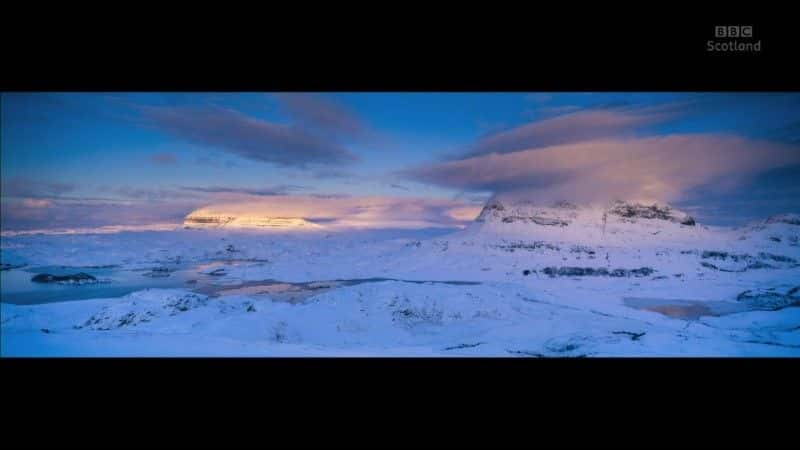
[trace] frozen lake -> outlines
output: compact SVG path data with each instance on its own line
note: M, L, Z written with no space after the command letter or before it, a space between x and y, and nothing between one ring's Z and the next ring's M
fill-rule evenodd
M13 304L27 305L98 298L119 297L141 289L152 288L165 288L188 287L191 279L200 281L201 276L193 269L181 269L170 272L168 277L154 277L144 276L151 270L141 269L123 269L111 267L87 267L44 266L8 270L0 272L0 302ZM87 273L101 281L93 284L67 285L55 283L32 283L31 278L37 274L46 273L54 275L63 275L81 273Z
M718 316L751 310L745 304L721 301L708 301L677 299L653 298L631 297L625 297L622 302L628 307L656 312L669 317L688 320L696 320L703 316Z
M187 266L170 267L167 276L149 276L154 273L152 268L129 269L117 267L90 267L44 266L13 269L0 272L0 302L19 305L29 305L100 298L116 298L147 288L185 288L211 296L246 294L253 295L269 295L278 301L299 302L315 294L339 287L387 281L396 281L420 284L476 285L480 282L465 281L404 280L378 277L358 279L343 279L302 282L288 282L270 279L256 281L238 282L210 274L216 269L222 269L235 263L224 261ZM45 273L59 276L84 273L94 276L99 282L79 285L52 283L38 283L30 280L36 275Z

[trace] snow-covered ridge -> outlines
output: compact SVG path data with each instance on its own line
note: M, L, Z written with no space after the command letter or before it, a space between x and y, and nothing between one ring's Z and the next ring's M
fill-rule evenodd
M652 204L644 204L636 202L614 201L607 205L587 205L579 206L569 202L563 201L547 206L526 202L516 202L510 203L495 199L487 203L476 220L477 222L524 223L529 223L546 226L567 226L574 222L582 222L591 221L593 213L602 211L606 221L610 219L632 223L642 220L662 220L689 226L695 226L696 222L691 216L668 205Z
M772 216L759 222L753 223L738 230L739 235L737 240L744 241L758 242L774 246L789 247L796 248L800 247L800 215L796 214L783 214Z
M800 215L796 214L782 214L778 215L772 216L765 220L765 224L775 224L780 223L784 224L800 226Z
M238 228L283 229L317 229L322 227L301 217L280 217L256 215L237 215L221 214L213 211L205 210L198 210L189 214L184 220L183 227L192 228Z
M149 224L137 225L133 224L123 225L111 225L95 227L87 227L63 229L42 229L20 230L1 230L0 236L6 237L32 235L74 235L97 234L112 234L124 232L164 231L173 231L180 228L180 224L174 223L158 223L154 224Z
M575 244L639 246L695 242L701 239L712 239L715 233L707 227L698 225L691 216L668 205L618 201L602 204L578 205L564 201L546 205L523 201L512 201L493 199L486 204L471 228L472 233L531 238L548 242L563 242Z

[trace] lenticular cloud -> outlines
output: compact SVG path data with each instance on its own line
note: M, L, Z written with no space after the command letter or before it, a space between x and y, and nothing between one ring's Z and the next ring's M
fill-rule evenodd
M653 201L674 201L683 199L690 190L699 186L714 184L720 189L731 189L755 173L800 162L800 149L795 146L725 135L697 134L682 134L659 137L635 138L607 138L501 154L494 153L407 170L404 175L415 180L440 186L471 191L490 191L496 193L511 193L545 199L569 199L575 201L591 201L618 198Z

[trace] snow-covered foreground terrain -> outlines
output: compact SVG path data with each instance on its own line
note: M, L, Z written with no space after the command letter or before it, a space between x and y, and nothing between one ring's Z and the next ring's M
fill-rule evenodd
M788 214L738 229L705 227L673 209L622 204L598 207L511 205L494 201L468 228L450 233L330 232L323 229L299 233L234 229L150 231L97 234L5 236L2 240L2 356L541 356L800 356L800 218ZM28 286L27 279L56 269L67 274L88 273L106 284ZM106 298L87 298L86 292L108 292L105 286L119 288ZM39 296L38 290L50 289L48 296ZM52 302L53 291L62 301Z

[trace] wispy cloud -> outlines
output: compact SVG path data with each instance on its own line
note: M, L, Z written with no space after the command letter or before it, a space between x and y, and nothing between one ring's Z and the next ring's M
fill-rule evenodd
M415 180L440 186L469 191L488 191L496 193L519 193L526 196L559 200L564 199L587 201L614 198L663 200L670 201L683 198L689 190L711 182L721 189L728 189L736 186L746 177L754 173L800 162L800 148L772 142L752 140L728 135L685 134L642 138L608 138L500 154L491 154L415 168L405 172L406 176Z
M323 179L357 179L362 177L362 176L353 172L346 171L333 169L324 169L315 171L312 175L314 178Z
M56 197L72 192L77 189L77 185L72 183L45 181L22 177L13 177L3 181L1 187L2 197L9 197L49 198Z
M153 202L161 202L178 199L185 199L198 198L198 196L188 192L184 192L178 189L164 188L155 187L154 188L125 186L108 188L107 192L116 195L119 199L128 200L141 200Z
M600 108L583 110L535 121L504 131L488 135L480 139L468 148L459 158L497 153L503 154L522 150L545 147L619 135L630 132L639 127L663 121L675 116L678 111L677 105L663 105L658 107L616 108Z
M299 185L278 185L269 187L257 188L227 187L225 186L180 186L181 189L189 191L216 194L222 193L229 194L243 194L257 196L269 196L286 195L291 192L304 190L308 187Z
M301 126L327 136L347 139L361 137L365 132L366 128L362 121L350 110L318 94L302 93L278 93L272 95L278 100L283 110Z
M39 229L53 229L118 225L139 225L159 223L180 223L185 215L198 206L198 202L186 201L171 201L168 208L154 206L148 202L57 200L48 200L45 205L41 199L37 200L24 199L24 200L13 199L0 203L0 228L5 231L12 230Z
M323 139L299 127L279 124L251 117L234 110L216 107L171 107L139 106L146 122L167 133L194 144L216 148L250 160L270 163L280 166L303 167L317 165L340 165L356 161L357 157L350 151L328 140Z

